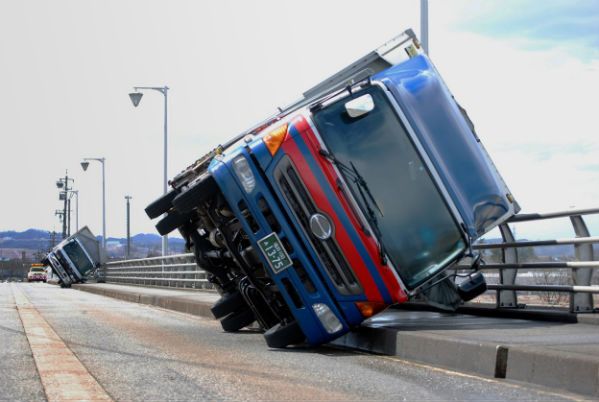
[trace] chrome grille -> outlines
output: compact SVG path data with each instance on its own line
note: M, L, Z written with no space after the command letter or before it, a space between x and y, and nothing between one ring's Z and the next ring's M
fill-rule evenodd
M275 172L275 178L284 197L305 234L309 240L327 274L337 289L343 294L357 294L362 293L361 287L338 245L333 237L323 240L316 238L310 229L309 220L311 215L320 212L299 176L295 168L288 157L284 157L277 166Z

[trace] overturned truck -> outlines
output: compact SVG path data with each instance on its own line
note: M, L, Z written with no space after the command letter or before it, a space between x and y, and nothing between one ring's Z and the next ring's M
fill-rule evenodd
M172 190L145 208L150 219L161 217L156 226L161 235L178 229L201 267L222 296L211 310L225 331L236 331L257 320L270 347L281 347L304 342L314 345L330 341L390 305L405 302L421 294L435 302L435 289L442 289L442 299L469 300L487 289L483 275L477 271L479 259L470 246L475 240L520 210L482 145L467 114L456 101L410 29L303 94L301 99L208 153L171 180ZM446 271L460 261L468 261L473 271L459 286Z
M94 274L103 262L104 258L99 242L87 226L85 226L74 234L66 238L53 248L43 259L42 263L51 267L54 274L58 276L61 287L69 287L74 283L83 283Z

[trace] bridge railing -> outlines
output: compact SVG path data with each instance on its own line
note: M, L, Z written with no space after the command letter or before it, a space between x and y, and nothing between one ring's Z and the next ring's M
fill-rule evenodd
M174 287L179 288L211 289L212 285L207 280L207 273L196 265L193 253L171 255L164 257L157 257L116 261L112 261L105 264L101 270L101 275L106 282L128 284L144 286Z
M495 275L498 283L490 283L487 288L495 293L494 297L497 309L522 308L526 305L519 302L519 295L530 301L530 295L567 295L570 312L595 312L594 295L599 294L599 286L593 284L593 271L599 268L593 245L599 243L599 237L591 237L583 216L599 213L599 208L564 211L544 214L522 214L515 216L499 227L502 239L502 243L477 243L473 248L483 252L497 249L501 251L500 263L489 262L480 266L490 281ZM207 280L207 273L196 265L192 253L159 257L108 262L101 271L107 282L151 286L204 289L209 289L213 287ZM517 241L510 225L515 223L545 220L556 218L569 218L575 234L576 238L530 241ZM525 248L536 249L558 245L573 245L575 261L523 261L521 251ZM545 274L552 273L560 273L557 281L547 281ZM539 296L534 304L556 304Z
M565 294L568 298L570 311L574 313L595 312L594 295L599 293L599 286L593 284L593 271L599 268L593 245L599 243L599 237L591 237L583 216L599 213L599 208L562 211L543 214L518 214L499 227L503 243L478 243L473 248L480 250L501 249L501 263L487 263L481 266L482 271L498 270L498 284L488 284L488 288L496 293L495 298L497 308L522 308L526 306L518 301L518 294L535 294L540 295ZM532 241L517 241L509 224L537 221L556 218L569 218L575 234L575 238ZM575 261L530 261L522 262L521 249L526 248L537 250L541 247L559 246L557 245L573 245ZM546 297L537 300L536 304L546 304L551 301ZM552 271L555 275L551 281L546 280ZM528 277L525 281L524 276Z

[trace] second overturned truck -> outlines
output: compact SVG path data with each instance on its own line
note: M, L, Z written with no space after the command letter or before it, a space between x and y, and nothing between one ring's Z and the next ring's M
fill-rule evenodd
M86 226L62 241L51 250L42 261L46 265L51 266L53 273L58 276L61 287L70 287L72 284L85 282L101 265L103 261L103 254L99 242L87 226Z
M151 219L164 215L156 226L161 235L179 229L200 267L210 273L210 279L222 296L211 310L226 331L236 331L257 320L270 347L281 347L304 342L314 345L324 343L342 335L391 304L402 303L420 294L433 298L431 290L440 287L465 301L485 291L486 286L471 246L475 240L520 210L479 140L465 111L457 104L432 63L422 50L410 29L308 91L299 101L212 151L170 181L172 190L145 209ZM460 261L470 261L472 272L469 279L456 286L446 271Z

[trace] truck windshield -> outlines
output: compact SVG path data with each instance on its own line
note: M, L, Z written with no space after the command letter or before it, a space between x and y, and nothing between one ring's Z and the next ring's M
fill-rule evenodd
M63 251L67 254L79 272L80 274L84 275L92 269L93 269L93 265L77 241L71 241L63 247Z
M465 243L457 224L398 116L381 88L372 86L315 112L314 120L319 132L333 159L347 166L354 166L368 187L373 199L371 203L360 194L365 190L356 179L342 169L340 169L356 201L372 226L376 224L375 233L406 286L413 288L424 282L458 257L465 250ZM370 93L375 106L368 114L351 118L345 108L346 102Z

